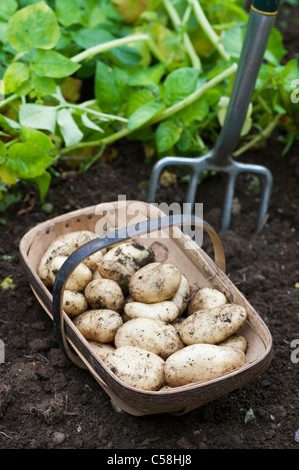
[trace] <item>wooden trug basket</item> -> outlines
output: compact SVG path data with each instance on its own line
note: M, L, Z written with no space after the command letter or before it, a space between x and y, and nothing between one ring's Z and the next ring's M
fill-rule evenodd
M182 223L177 223L183 219L175 215L171 222L161 210L154 205L136 201L119 201L87 207L59 216L42 223L33 228L24 235L20 243L20 254L30 284L36 298L54 323L61 347L76 365L89 370L99 384L110 397L115 409L137 416L162 413L183 414L233 391L258 377L269 367L272 356L272 338L267 326L247 300L225 274L225 259L221 242L213 228L201 219L185 217ZM62 311L61 300L67 279L76 266L92 253L112 244L123 242L129 239L149 244L161 243L168 248L167 262L175 264L188 279L191 284L216 288L224 293L229 301L243 306L247 312L247 321L239 331L247 340L246 363L240 368L208 381L190 384L170 390L162 391L144 391L125 384L97 357L86 340L74 325L73 321ZM41 258L48 246L60 235L79 230L89 230L98 234L100 238L90 242L76 250L66 261L58 273L52 293L43 283L37 273ZM214 249L214 261L178 226L185 223L200 226L210 235Z

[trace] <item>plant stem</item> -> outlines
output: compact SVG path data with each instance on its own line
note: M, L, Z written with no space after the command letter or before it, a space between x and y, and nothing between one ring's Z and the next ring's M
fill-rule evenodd
M228 61L230 57L225 50L220 40L220 39L211 26L198 1L196 0L187 0L191 5L193 9L194 14L198 22L209 39L214 46L218 51L223 58Z
M0 108L4 107L11 102L16 100L19 96L16 94L12 94L12 95L5 99L6 100L0 101Z
M126 45L131 42L140 41L144 41L149 40L149 36L146 34L132 34L119 39L114 40L103 43L87 49L76 55L71 58L72 61L77 63L93 57L98 54L115 48L121 46Z
M183 32L183 41L186 49L188 53L193 67L201 71L201 62L194 48L189 36L187 32ZM163 0L164 6L172 22L175 29L179 33L184 25L179 16L176 10L172 4L170 0Z
M147 44L150 50L154 57L162 63L167 63L167 59L165 57L161 52L152 39L149 37L147 40Z
M195 91L186 98L161 112L158 116L150 121L150 124L163 120L167 118L188 106L193 103L203 95L207 91L212 88L225 79L234 73L237 69L237 64L233 63L227 70L221 73L209 81L200 88Z
M234 64L228 68L228 69L212 79L200 88L186 98L161 112L158 116L147 122L144 126L148 126L162 121L193 103L203 95L207 91L212 88L220 82L234 73L238 66ZM122 138L126 137L138 129L129 130L128 128L125 128L111 135L98 140L87 142L81 142L71 147L66 148L61 150L60 154L64 154L81 148L86 146L88 147L92 147L104 145L109 145Z
M68 107L69 108L76 109L87 112L87 113L92 114L103 120L118 120L122 122L127 123L128 119L123 117L104 113L91 109L85 106L72 104L70 103L64 104L62 103L58 108Z
M253 138L247 143L238 149L234 152L233 153L233 157L238 157L257 144L264 139L266 139L270 136L277 124L280 118L280 115L277 115L274 119L274 120L270 122L266 128L260 132Z

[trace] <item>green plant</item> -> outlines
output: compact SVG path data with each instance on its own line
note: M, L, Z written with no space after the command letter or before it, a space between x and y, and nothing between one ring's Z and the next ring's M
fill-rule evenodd
M7 0L0 5L0 41L3 47L0 56L0 77L5 89L5 98L1 101L0 188L5 208L10 189L20 181L38 185L42 201L46 195L52 178L56 176L60 160L77 163L79 171L84 171L102 155L104 148L122 138L141 141L160 157L166 154L202 155L216 140L231 87L238 60L247 18L241 1L224 0L220 2L189 0L151 0L140 2L133 0L52 0L38 2L31 0ZM286 54L281 34L273 28L263 65L253 95L251 112L238 149L234 152L236 157L266 138L278 127L287 152L298 135L298 114L290 98L292 80L299 77L298 62L293 59L282 66L282 60ZM69 93L74 85L76 93Z

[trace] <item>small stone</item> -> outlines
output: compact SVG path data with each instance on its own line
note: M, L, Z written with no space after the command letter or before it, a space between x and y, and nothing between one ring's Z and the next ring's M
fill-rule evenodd
M61 432L55 431L52 436L52 440L53 444L58 446L62 444L65 440L65 434Z
M85 395L83 395L80 400L80 402L82 405L86 405L88 402L88 397Z
M285 409L282 405L276 405L278 406L274 406L271 408L271 412L270 416L273 416L275 420L279 420L285 417L286 417L287 413Z
M297 431L295 433L295 439L294 437L295 442L299 443L299 429L297 429Z

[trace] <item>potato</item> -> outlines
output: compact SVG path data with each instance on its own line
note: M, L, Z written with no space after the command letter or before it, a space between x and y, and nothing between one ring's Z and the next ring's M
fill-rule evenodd
M175 329L177 333L178 334L179 334L180 328L181 323L185 320L185 317L179 316L172 322L171 323L171 324Z
M110 279L116 282L121 288L124 293L128 292L129 281L130 281L132 275L130 271L122 264L117 261L104 259L98 264L97 268L102 278Z
M154 261L154 254L152 250L145 245L135 242L125 242L127 243L122 243L110 249L103 257L104 260L116 261L126 267L132 274L140 268L147 264Z
M92 273L90 269L82 263L80 263L69 276L65 285L65 289L77 292L83 291L92 278ZM47 286L53 286L57 274L60 269L66 260L68 256L61 256L54 257L49 264L47 282Z
M90 241L98 237L95 233L88 231L77 231L75 232L67 233L56 238L49 246L44 253L41 259L38 269L38 274L41 280L48 286L48 271L49 265L52 259L60 255L64 256L68 256L73 253L76 249Z
M132 346L124 346L117 349L108 356L105 362L106 364L117 377L126 384L139 389L152 391L159 390L164 383L164 365L165 361L160 357L155 354L138 347Z
M102 279L102 277L97 268L92 272L92 280L98 279Z
M230 346L240 348L245 354L247 347L247 341L245 337L239 334L234 333L225 340L219 343L217 343L219 347L220 346L226 346L226 347Z
M190 295L190 287L188 279L182 274L181 275L181 281L177 291L171 299L169 299L177 305L179 309L179 315L181 315L186 309L187 308Z
M227 303L227 298L223 293L216 289L207 287L202 288L197 290L192 297L189 302L188 309L188 315L190 315L196 311L202 310L219 306Z
M105 362L105 360L109 354L115 350L115 348L112 344L102 343L96 341L88 340L89 345L91 348L100 359Z
M63 297L63 309L67 315L71 318L74 318L88 309L88 305L87 301L85 297L82 293L78 292L74 292L69 290L64 290Z
M115 311L108 309L95 309L93 310L88 310L84 312L78 316L74 318L73 323L87 340L97 341L101 343L109 343L113 341L117 330L123 323L122 319L120 314Z
M181 279L181 273L177 267L168 263L164 264L160 263L150 263L137 271L131 278L129 285L129 290L130 294L135 301L151 304L152 303L160 302L169 299L176 293L180 285Z
M186 318L180 326L180 334L181 338L186 345L189 345L197 343L206 343L215 344L223 341L238 330L245 321L247 316L247 313L244 307L236 304L225 304L220 306L196 312Z
M88 257L82 261L93 273L97 268L98 263L102 261L103 255L101 252L102 251L99 251L92 254Z
M245 362L245 353L238 348L228 347L221 347L216 345L206 344L193 344L182 349L176 352L166 359L165 364L165 381L170 387L175 387L197 382L202 382L213 379L233 370L241 367Z
M124 312L131 318L138 318L142 317L162 320L162 321L171 323L177 318L179 314L179 310L176 304L170 301L165 301L149 304L138 302L130 302L125 304L124 308Z
M119 328L115 336L114 343L117 348L124 346L136 346L152 352L165 359L178 350L184 347L184 345L173 326L160 320L156 320L148 318L136 318L128 321Z
M107 309L114 310L120 312L124 305L124 296L122 291L119 285L114 281L107 279L95 279L88 283L85 289L84 293L87 300L92 309Z

